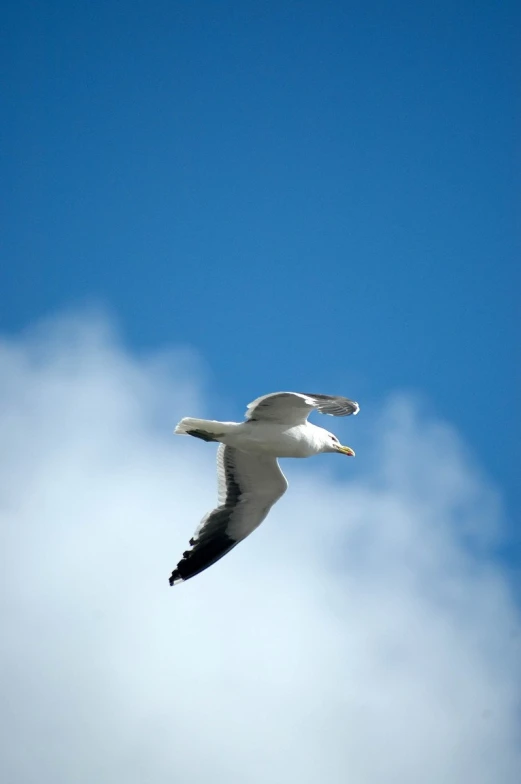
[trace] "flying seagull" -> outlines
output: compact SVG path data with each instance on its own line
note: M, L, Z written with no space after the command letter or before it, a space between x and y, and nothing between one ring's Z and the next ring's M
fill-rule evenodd
M324 452L334 452L354 457L354 451L350 447L342 446L335 435L308 422L308 416L314 410L333 416L346 416L359 413L359 404L344 397L305 393L277 392L260 397L248 405L244 422L240 423L188 418L183 418L174 429L176 434L188 435L210 442L219 442L217 457L218 489L218 506L203 518L189 543L191 547L186 551L169 578L171 586L187 580L204 570L222 557L258 527L274 504L286 491L288 483L278 464L277 457L303 458Z

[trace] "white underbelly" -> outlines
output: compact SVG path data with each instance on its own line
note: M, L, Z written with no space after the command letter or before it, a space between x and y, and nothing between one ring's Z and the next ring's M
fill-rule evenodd
M239 427L233 432L222 438L222 442L231 446L250 452L281 457L305 458L317 453L314 443L306 436L305 427L295 427L280 431L280 426L262 423L256 424L245 423L245 425Z

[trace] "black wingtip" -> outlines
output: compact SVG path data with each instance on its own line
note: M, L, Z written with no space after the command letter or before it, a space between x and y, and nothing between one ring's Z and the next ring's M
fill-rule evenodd
M238 541L232 539L225 534L222 534L218 537L201 542L200 541L194 542L194 549L184 552L183 557L179 562L169 578L169 582L170 586L186 581L207 568L221 558L238 544Z
M182 581L183 578L181 576L178 570L179 569L175 569L172 573L169 579L169 584L172 588L173 587L177 581Z

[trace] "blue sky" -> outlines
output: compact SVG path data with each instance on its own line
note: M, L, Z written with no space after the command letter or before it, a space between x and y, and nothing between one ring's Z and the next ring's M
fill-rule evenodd
M516 324L519 289L519 241L516 232L515 147L516 4L472 2L382 3L327 2L27 2L5 3L1 60L4 72L1 179L3 211L0 330L12 336L47 315L95 302L111 310L130 349L137 353L171 345L192 346L205 362L207 390L226 402L213 416L238 416L247 401L270 390L289 389L347 394L362 403L357 429L392 392L419 394L427 408L459 429L471 452L504 494L515 554L521 498L519 491L519 336Z

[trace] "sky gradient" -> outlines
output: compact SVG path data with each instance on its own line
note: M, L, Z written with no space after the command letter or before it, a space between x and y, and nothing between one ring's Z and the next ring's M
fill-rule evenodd
M392 389L422 394L433 409L461 427L472 448L506 492L512 518L520 513L519 480L519 336L515 326L519 284L519 244L515 228L515 31L515 4L457 3L145 3L27 2L7 3L2 52L6 82L2 130L2 188L4 207L1 327L11 335L42 316L91 301L112 309L129 344L137 349L173 344L196 347L208 365L208 385L230 400L230 410L261 393L283 388L342 393L360 400L367 412Z
M212 628L220 602L232 602L238 578L248 598L236 611L246 627L248 600L257 610L261 639L275 640L269 659L274 673L305 647L309 656L290 690L299 695L309 670L322 673L314 704L327 692L316 745L311 724L292 736L292 721L306 709L300 701L277 702L300 781L331 759L331 782L345 781L346 764L361 784L379 784L382 774L369 751L376 744L401 782L450 781L517 781L518 749L518 609L521 566L519 257L519 7L515 2L219 2L4 2L1 46L0 194L3 218L0 239L0 362L4 476L1 510L10 552L10 588L2 616L11 634L5 665L13 668L12 700L22 745L43 737L43 725L26 708L25 677L39 662L25 647L30 632L62 618L72 654L99 641L100 681L83 658L92 683L113 682L124 646L104 626L118 615L122 639L139 646L125 609L144 595L158 614L141 620L149 636L191 628L182 672L196 659L209 688L213 665L194 652L217 641L228 686L235 675L223 664L233 621ZM317 419L357 451L349 466L328 457L286 467L291 488L269 526L194 582L193 592L176 601L162 586L215 493L212 449L170 436L178 416L238 419L255 396L284 389L347 395L361 403L360 416L341 422ZM120 687L102 707L122 722L127 698L135 707L121 733L122 754L150 716L155 727L169 711L160 690L180 690L186 716L191 703L180 673L144 650L129 659ZM97 775L81 742L59 769L65 784L81 756L86 779L112 782L133 760L104 757L88 692L65 698L41 762L54 784L67 714L83 716L100 759L109 760L105 780ZM245 783L253 746L228 771L231 749L224 729L210 755L223 780ZM215 695L233 729L234 706L244 692L261 701L263 691L245 668L238 687ZM60 648L48 639L38 711L45 713L60 666ZM379 729L375 740L368 718L347 759L337 755L337 725L350 731L360 720L360 704ZM340 652L329 681L328 650L309 651L306 628L333 636ZM406 746L382 740L390 719L406 733L417 729L418 756L409 761ZM6 781L36 782L38 768L21 770L14 739ZM396 715L385 696L409 670L411 691ZM34 605L22 578L28 558L47 594ZM371 663L355 696L343 680L366 655ZM424 619L425 635L401 648L402 637ZM269 780L284 760L274 758L251 783ZM125 551L137 583L124 598ZM261 584L263 572L276 588L264 594L247 580L250 571ZM175 752L154 772L158 781L180 762ZM207 781L203 762L195 774L182 766L181 780ZM425 690L436 720L418 719ZM144 745L139 765L159 752L155 739ZM308 620L285 634L285 613ZM460 673L461 689L451 709L452 672ZM192 742L189 729L178 722L179 748ZM285 569L293 594L280 609ZM430 641L442 664L434 673L428 661ZM453 733L466 739L453 766ZM99 568L102 581L89 588L86 571ZM428 746L444 720L453 730ZM202 690L187 723L195 729ZM254 734L262 725L250 714L244 722ZM89 623L75 628L73 605ZM264 687L276 696L278 675ZM473 696L471 672L483 691ZM162 671L160 681L137 675ZM257 656L244 640L243 657ZM74 692L74 671L63 677ZM310 756L295 762L304 743ZM301 514L305 539L297 546ZM285 520L280 547L274 534ZM142 693L126 697L134 681ZM119 720L106 730L115 739ZM216 602L205 609L208 590ZM84 576L75 586L74 567Z

